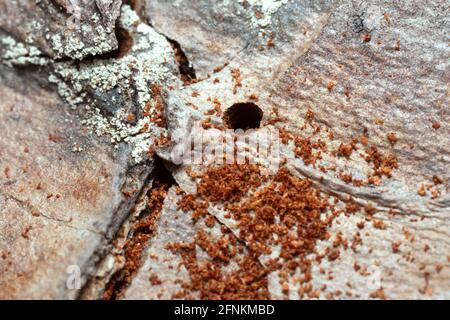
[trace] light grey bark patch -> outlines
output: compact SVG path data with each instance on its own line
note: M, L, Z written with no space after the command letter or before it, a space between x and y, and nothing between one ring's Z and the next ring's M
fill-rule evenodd
M212 3L208 1L197 1L193 3L189 1L168 2L162 1L147 1L147 15L152 26L159 32L179 42L198 74L199 78L204 78L215 69L232 60L248 56L248 58L258 60L258 56L274 56L274 52L283 51L287 48L297 46L299 41L304 42L311 34L310 26L318 27L321 23L321 16L332 9L333 1L267 1L262 7L258 1L247 3L243 1L232 1ZM266 50L271 37L275 37L275 41L279 44L273 48L271 52ZM275 65L280 64L278 60L272 59ZM264 10L267 16L260 16ZM252 63L254 67L258 63Z

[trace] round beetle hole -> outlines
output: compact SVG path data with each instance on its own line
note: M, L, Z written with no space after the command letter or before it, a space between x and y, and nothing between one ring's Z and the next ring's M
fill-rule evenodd
M256 104L252 103L236 103L229 108L225 111L223 119L225 124L231 129L235 130L240 129L246 130L251 129L255 129L260 127L261 120L263 116L263 111Z

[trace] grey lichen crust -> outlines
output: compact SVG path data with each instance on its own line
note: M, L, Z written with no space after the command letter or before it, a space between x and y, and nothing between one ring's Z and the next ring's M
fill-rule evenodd
M93 134L110 136L111 143L125 142L131 146L131 152L134 162L138 163L147 159L154 139L165 133L166 129L156 124L153 120L161 110L161 103L152 91L152 87L176 87L180 85L177 66L171 46L167 39L145 23L142 23L136 13L127 5L122 5L117 27L129 37L126 44L130 48L123 48L126 52L113 51L114 47L110 47L109 41L96 37L104 31L111 32L99 24L93 41L101 43L92 50L79 37L84 31L89 32L89 27L82 23L79 30L47 36L55 55L51 58L34 45L28 37L24 43L10 36L1 38L0 55L1 62L10 66L17 65L34 65L47 66L50 72L49 81L57 86L59 95L74 109L80 106L86 109L84 123ZM99 5L107 19L106 23L114 25L115 9L118 1L113 1L111 11L106 7ZM74 59L81 59L87 55L93 56L93 59L84 59L81 63L75 60L59 61L59 58L68 56ZM98 13L94 13L91 19L97 23L101 20ZM111 52L108 57L96 57L96 54Z
M43 66L49 63L50 59L42 55L42 53L37 47L18 42L12 37L8 36L5 36L0 39L1 46L0 47L0 62L7 65L11 67L14 65L39 65Z
M151 87L173 82L174 86L178 85L177 71L172 49L166 39L147 25L141 22L135 12L128 6L124 4L118 26L131 35L133 43L129 51L122 57L88 61L77 64L73 62L60 62L54 64L54 70L48 79L57 85L59 94L74 108L80 104L88 110L84 123L97 135L109 135L113 144L124 140L133 147L133 157L136 162L142 161L152 142L152 138L158 136L166 130L154 124L151 119L158 112L156 104L156 97L152 94ZM127 120L128 115L132 115L133 121Z

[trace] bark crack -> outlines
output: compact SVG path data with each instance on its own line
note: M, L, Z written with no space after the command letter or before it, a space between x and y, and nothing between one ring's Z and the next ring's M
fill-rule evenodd
M152 180L142 187L144 194L137 200L129 211L128 217L122 224L114 238L111 242L113 246L109 252L102 257L104 261L110 254L120 261L115 265L109 274L109 278L99 284L87 283L78 298L82 298L89 286L97 286L95 298L110 300L120 299L123 295L142 265L147 247L152 238L156 234L155 224L158 219L169 188L175 183L171 174L164 166L161 160L157 158ZM130 224L129 228L122 229L126 224ZM151 187L148 187L148 183L151 183ZM119 238L123 238L121 242Z

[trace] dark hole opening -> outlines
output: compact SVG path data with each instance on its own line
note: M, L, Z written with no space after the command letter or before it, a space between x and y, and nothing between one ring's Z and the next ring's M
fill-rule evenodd
M227 109L224 115L224 121L228 128L236 130L241 129L246 130L259 128L263 116L263 112L256 104L248 102L250 103L237 103L233 105Z

